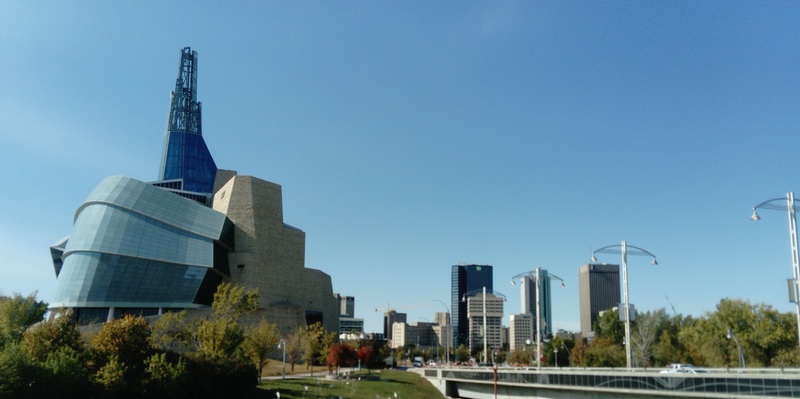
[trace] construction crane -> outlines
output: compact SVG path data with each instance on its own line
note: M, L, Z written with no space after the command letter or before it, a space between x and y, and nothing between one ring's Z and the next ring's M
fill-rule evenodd
M389 303L387 303L387 307L385 309L381 308L377 308L373 310L376 312L380 311L389 313L390 312L399 310L404 309L413 308L428 307L435 306L432 304L420 304L412 305L397 307L391 307Z

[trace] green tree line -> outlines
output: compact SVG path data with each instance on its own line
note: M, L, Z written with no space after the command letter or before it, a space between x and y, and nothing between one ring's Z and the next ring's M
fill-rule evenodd
M210 398L243 396L257 385L264 365L284 348L278 349L279 341L285 343L286 357L292 368L302 361L306 366L328 364L330 368L347 358L330 356L336 336L332 333L325 331L320 324L301 326L283 336L277 326L264 320L243 326L242 317L256 310L258 303L258 292L235 285L221 284L216 292L210 314L199 320L190 320L185 312L165 313L151 323L144 318L129 315L103 324L96 332L88 333L85 328L79 328L68 313L61 313L44 320L48 305L36 299L36 294L0 296L0 398L118 398L135 397ZM357 356L367 365L373 358L367 356L367 345L363 343Z
M635 321L631 322L632 367L665 367L672 363L688 363L697 366L713 368L740 368L739 347L744 357L747 367L757 368L780 367L800 367L796 315L777 311L771 305L753 304L746 300L736 299L722 299L715 309L700 317L685 316L678 314L669 314L664 308L653 311L637 312ZM625 367L624 326L616 311L607 311L600 316L594 326L595 336L589 343L555 337L543 345L542 365L552 365L583 367ZM509 354L508 362L512 364L535 364L536 359L532 348Z

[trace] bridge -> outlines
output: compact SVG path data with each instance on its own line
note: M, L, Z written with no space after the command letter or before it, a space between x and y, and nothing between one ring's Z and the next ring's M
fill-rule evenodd
M416 369L446 396L452 398L481 399L518 399L527 398L552 399L575 398L581 399L644 398L745 398L749 399L774 398L800 398L800 369L714 369L701 373L659 373L660 369L630 369L554 368L529 369L521 368L466 368L466 367Z

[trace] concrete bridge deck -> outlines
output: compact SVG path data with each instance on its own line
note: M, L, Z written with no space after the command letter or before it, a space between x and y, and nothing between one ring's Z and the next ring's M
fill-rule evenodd
M519 368L500 368L496 372L490 368L426 368L417 370L446 396L453 398L482 399L511 399L534 398L551 399L574 398L606 399L617 398L760 398L800 398L800 369L763 369L727 370L713 369L706 373L691 374L687 373L659 373L660 369L608 369L552 368L531 369Z

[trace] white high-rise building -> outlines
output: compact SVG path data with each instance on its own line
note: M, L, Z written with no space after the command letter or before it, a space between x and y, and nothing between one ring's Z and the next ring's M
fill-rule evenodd
M534 331L535 331L533 314L517 314L515 315L511 315L509 321L509 348L512 352L525 349L525 345L529 342L535 342Z
M467 316L469 323L469 347L473 349L483 346L485 336L489 350L500 350L502 347L502 328L503 306L504 298L496 296L490 293L485 294L486 301L486 305L484 309L484 296L481 292L475 295L467 298ZM484 333L484 316L486 319L486 330Z

